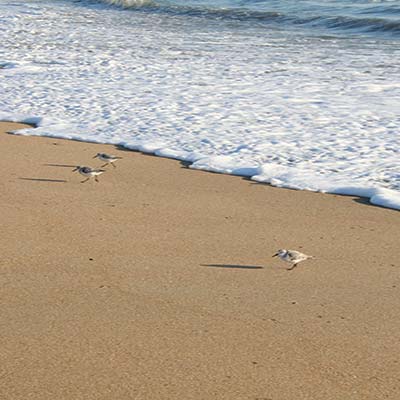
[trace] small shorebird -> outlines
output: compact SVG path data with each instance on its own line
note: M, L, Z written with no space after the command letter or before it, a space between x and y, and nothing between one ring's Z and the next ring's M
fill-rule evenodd
M287 269L290 270L294 269L297 265L299 263L306 260L315 257L307 255L297 251L293 250L280 249L277 253L273 255L273 257L278 256L282 260L291 264L291 267Z
M111 155L104 153L98 153L92 158L98 158L102 161L106 163L100 167L104 167L109 164L110 164L115 168L114 162L122 158L120 157L119 157Z
M95 169L90 167L84 166L78 166L72 171L78 171L79 173L87 178L83 181L80 182L83 183L87 181L92 177L94 177L95 181L98 182L99 182L97 176L100 175L105 172L105 170L99 169Z

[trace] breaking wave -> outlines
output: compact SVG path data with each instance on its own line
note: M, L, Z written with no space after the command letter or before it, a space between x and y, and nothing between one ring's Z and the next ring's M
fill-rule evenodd
M219 19L246 21L255 21L259 23L275 24L291 26L301 26L321 29L332 30L336 32L388 34L393 38L400 37L400 4L383 5L380 7L364 4L364 8L349 9L348 5L343 8L339 5L333 8L320 7L316 6L312 9L304 8L303 2L298 2L295 7L290 2L282 2L278 4L274 1L240 1L225 2L220 7L217 2L210 3L206 2L198 3L160 0L156 1L150 0L99 0L105 3L121 7L135 9L142 8L166 12L179 15L198 16Z

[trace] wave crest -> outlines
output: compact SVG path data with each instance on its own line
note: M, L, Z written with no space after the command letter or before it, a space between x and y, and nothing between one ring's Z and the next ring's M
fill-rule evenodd
M198 16L219 19L223 19L245 21L256 21L257 23L276 24L285 24L289 26L300 26L332 30L338 32L344 32L348 31L361 34L365 33L384 34L394 37L400 37L400 21L378 17L371 17L368 13L368 17L333 15L326 14L306 16L276 11L254 10L235 6L223 8L199 4L195 6L191 4L187 5L183 5L179 3L159 1L160 0L99 0L105 3L118 6L125 8L133 8L148 7L176 15Z

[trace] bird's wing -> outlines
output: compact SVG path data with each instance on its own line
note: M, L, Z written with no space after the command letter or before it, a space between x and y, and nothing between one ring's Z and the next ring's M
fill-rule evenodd
M306 257L303 253L293 250L288 250L288 253L287 253L290 259L293 260L306 258Z

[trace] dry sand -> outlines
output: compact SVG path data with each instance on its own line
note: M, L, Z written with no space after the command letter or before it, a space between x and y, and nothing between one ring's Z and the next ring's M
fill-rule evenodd
M399 212L372 206L356 198L274 188L236 177L191 170L176 161L120 150L110 146L47 138L17 136L0 133L0 205L1 213L0 266L1 303L0 400L54 399L175 399L370 400L400 398L400 279ZM80 183L83 177L71 172L73 164L101 165L92 156L103 150L123 157L114 169L110 166L97 182ZM296 249L317 257L289 272L272 254L280 247ZM15 129L18 125L1 123L2 131Z

